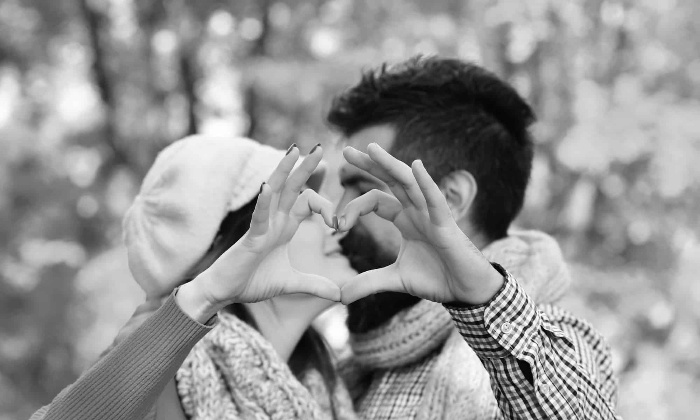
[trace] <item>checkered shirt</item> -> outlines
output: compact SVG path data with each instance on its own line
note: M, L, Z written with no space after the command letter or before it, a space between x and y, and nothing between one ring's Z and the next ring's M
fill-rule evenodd
M408 419L414 419L423 397L428 377L437 362L440 349L422 360L402 367L374 372L371 385L357 408L358 412L362 419L381 420Z
M500 409L497 418L514 419L619 419L614 412L617 384L612 371L610 349L600 334L587 323L576 318L567 312L553 305L535 305L513 277L497 263L493 265L504 275L505 283L490 302L477 306L444 305L451 314L459 332L479 357L490 376L492 388Z

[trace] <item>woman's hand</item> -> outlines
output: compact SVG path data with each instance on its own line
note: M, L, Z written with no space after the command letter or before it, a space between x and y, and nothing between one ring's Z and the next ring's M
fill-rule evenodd
M262 185L249 231L206 270L189 283L182 286L178 293L178 302L184 311L198 320L211 318L218 310L231 303L259 302L279 295L297 293L310 294L333 301L340 301L340 287L325 277L300 272L291 266L288 255L288 244L302 221L313 213L320 214L327 225L333 226L333 205L311 189L301 190L321 159L323 150L318 145L292 173L294 166L299 157L299 150L294 146L279 164L267 182Z

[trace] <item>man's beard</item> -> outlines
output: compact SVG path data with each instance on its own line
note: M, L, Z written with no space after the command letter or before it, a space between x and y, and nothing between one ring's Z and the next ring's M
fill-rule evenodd
M420 299L408 294L396 292L381 292L360 299L348 305L347 327L351 333L364 333L382 325L400 311L417 303ZM362 231L362 227L354 226L340 242L343 254L348 258L351 266L359 273L388 266L395 262L396 256L381 248L370 235Z

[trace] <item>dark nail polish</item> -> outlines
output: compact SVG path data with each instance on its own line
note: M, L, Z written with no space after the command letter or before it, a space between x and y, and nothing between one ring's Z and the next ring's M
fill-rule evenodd
M293 143L288 149L286 153L287 156L293 149L297 147L296 143Z
M309 154L313 154L316 149L321 146L320 142L319 144L315 145L311 150Z
M260 190L259 194L261 194L263 190L263 188L266 183L267 182L263 182L260 187Z
M333 223L333 227L337 233L339 225L338 223L338 219L337 216L333 216L332 225Z

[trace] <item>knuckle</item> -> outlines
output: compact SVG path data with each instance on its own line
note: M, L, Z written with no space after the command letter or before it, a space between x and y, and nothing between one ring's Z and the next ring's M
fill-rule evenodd
M380 197L381 197L382 193L380 190L376 189L371 189L367 194L370 198L377 199Z

